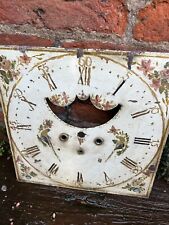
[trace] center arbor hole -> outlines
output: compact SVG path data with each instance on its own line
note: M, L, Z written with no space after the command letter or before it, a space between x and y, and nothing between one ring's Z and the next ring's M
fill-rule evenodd
M104 111L98 109L91 103L90 99L88 99L84 101L77 98L76 98L74 102L68 106L64 107L61 107L53 104L49 99L50 98L46 98L46 101L49 107L55 115L66 123L80 128L86 128L95 127L103 124L107 122L111 119L119 112L121 108L120 104L111 110Z

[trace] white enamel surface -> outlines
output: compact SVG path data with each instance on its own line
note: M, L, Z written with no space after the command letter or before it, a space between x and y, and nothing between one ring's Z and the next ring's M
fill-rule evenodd
M7 119L12 142L15 150L14 154L18 155L38 175L30 181L40 183L90 190L103 191L111 193L116 193L132 195L138 194L123 188L127 182L130 182L137 177L144 175L144 172L150 164L156 165L162 150L159 147L165 131L168 118L166 114L166 107L163 103L162 98L164 98L159 92L151 87L149 79L143 75L142 71L134 64L130 72L127 68L127 62L125 54L121 56L117 54L98 54L97 56L85 54L80 62L75 52L69 53L38 51L26 51L27 56L32 57L30 63L20 65L20 74L21 80L11 82L9 86L9 95L6 96L2 85L0 86L5 104L9 104ZM122 105L121 109L116 116L103 125L92 128L80 128L69 125L58 118L47 105L45 98L63 94L66 93L69 97L67 102L60 102L56 105L65 106L71 104L77 96L82 99L82 92L86 97L101 96L105 101L113 102L112 106L108 109L114 108L118 103ZM109 132L112 126L128 135L129 138L126 149L122 154L118 155L115 149L116 145L113 140L117 139L116 134ZM48 134L53 147L44 145L36 136L40 135L39 128L45 120L49 120L53 122ZM23 55L20 51L1 50L0 55L6 55L8 59L12 60ZM26 149L32 146L38 146L41 153L34 157L24 154ZM156 64L156 68L161 70L165 64L169 59L157 57L152 59L152 63ZM137 170L134 171L128 168L121 163L126 157L137 163ZM148 194L154 174L145 178L145 189L141 195L146 195ZM49 86L47 80L43 76L43 72L46 68L57 88L55 89ZM79 64L81 65L81 72L84 68L83 63L86 65L87 77L90 81L86 81L83 73L83 84L79 82L80 76ZM26 130L22 129L11 129L14 122L19 124L30 125L31 129ZM134 144L135 138L145 138L151 140L149 145L139 144ZM56 174L50 174L49 169L53 163L57 164L58 170ZM80 145L77 135L80 131L86 134L85 138ZM63 142L59 140L59 134L66 133L69 137L67 141ZM103 139L104 143L100 146L95 144L94 141L98 137ZM150 57L147 55L141 57L139 56L134 59L139 64L141 60ZM143 111L150 113L133 118L132 116ZM114 96L113 94L119 86L125 79L125 83ZM78 174L82 174L83 182L77 182ZM85 153L81 155L77 154L80 147ZM58 58L56 57L67 53L70 55ZM40 61L34 56L42 54ZM18 93L23 96L26 101L18 97ZM26 180L19 171L20 179ZM107 173L108 179L104 178ZM99 108L94 102L95 107Z

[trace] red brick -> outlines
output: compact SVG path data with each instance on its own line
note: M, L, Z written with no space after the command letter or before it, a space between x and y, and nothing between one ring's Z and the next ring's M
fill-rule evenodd
M80 41L64 42L62 43L62 47L65 48L74 48L91 49L100 49L117 50L132 50L132 48L133 47L124 45L120 44L122 45L116 45L118 44L108 42L94 41L90 40L92 41Z
M107 42L95 41L89 40L91 41L78 41L62 42L62 47L67 48L74 48L91 49L104 49L113 50L130 51L136 51L140 52L140 51L144 52L147 51L147 48L143 46L141 47L142 46L137 47L133 45L116 44L112 42ZM167 49L163 50L159 50L154 47L155 46L150 46L149 49L149 51L153 51L157 52L158 51L163 52L167 52Z
M0 45L16 45L33 46L42 46L46 47L51 46L53 45L54 41L49 39L45 39L35 36L24 35L18 34L0 34Z
M73 28L79 28L87 32L93 31L111 33L113 32L121 36L124 34L126 28L128 11L124 4L124 0L106 0L102 1L96 0L87 0L80 1L71 0L73 1L53 0L48 1L40 0L31 0L27 1L17 0L12 1L10 0L0 0L0 23L9 24L30 24L36 27L43 27L55 30L60 30L65 29L69 30Z
M151 4L149 5L143 9L139 11L138 18L139 22L136 25L133 32L134 34L134 38L138 40L147 41L157 42L164 41L169 41L169 1L167 0L156 0Z

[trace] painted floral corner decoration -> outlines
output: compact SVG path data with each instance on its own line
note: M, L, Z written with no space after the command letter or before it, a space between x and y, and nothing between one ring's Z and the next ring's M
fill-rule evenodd
M21 176L25 178L30 180L31 179L36 176L38 175L36 173L32 171L30 167L25 165L23 161L21 160L19 156L18 156L16 161L17 163L17 165L19 165L21 173Z
M140 177L131 181L131 183L127 183L127 185L123 187L122 188L122 189L126 189L133 192L137 193L141 193L141 192L145 191L145 183L146 185L145 180L147 177L148 176L142 176L144 177Z
M6 97L7 95L7 93L9 89L9 83L14 80L17 80L19 76L19 70L16 69L16 61L14 60L8 60L5 56L1 55L0 58L0 76L3 82L3 88L4 88L6 92Z
M110 130L107 132L110 133L114 134L115 138L114 140L113 138L113 144L114 142L115 146L114 150L118 156L124 153L128 147L129 139L129 138L128 134L123 131L119 129L116 129L113 125Z
M69 104L69 101L70 97L65 93L67 92L62 92L64 93L53 95L50 99L50 100L54 105L58 105L62 107L63 107Z
M151 164L148 168L147 167L143 173L142 177L140 177L136 179L134 179L131 183L127 183L127 185L121 188L125 189L129 189L127 190L135 192L137 193L140 193L144 191L145 191L145 185L146 183L144 182L146 178L150 177L156 170L157 168L157 164Z
M159 91L160 94L164 94L163 102L166 106L166 116L168 116L169 97L169 62L166 62L163 69L158 71L150 64L152 64L150 59L148 60L143 59L141 62L141 65L138 66L137 69L143 72L144 75L148 77L149 80L151 80L151 84L150 85L155 91Z
M39 130L39 134L37 136L38 140L45 146L47 146L52 147L51 140L51 138L48 133L49 133L53 123L54 122L50 120L46 120L42 122L44 123L40 125Z
M100 95L92 95L90 99L93 105L97 108L101 110L105 110L104 111L110 110L117 106L117 104L113 101L108 101L101 96L103 95L98 96Z
M21 56L17 58L19 59L15 60L11 60L7 59L7 57L3 55L0 56L0 78L2 79L3 83L3 88L5 89L6 95L7 97L8 93L9 87L10 82L18 80L20 76L20 68L19 66L24 64L28 65L30 63L31 59L32 58L28 57L25 53Z

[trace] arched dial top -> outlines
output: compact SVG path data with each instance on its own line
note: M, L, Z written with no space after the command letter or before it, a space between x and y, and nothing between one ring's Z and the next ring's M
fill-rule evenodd
M42 59L38 59L35 53L30 52L30 62L20 69L20 77L11 89L8 106L8 122L10 133L13 143L19 154L28 166L33 169L34 173L40 174L46 182L60 186L90 190L105 191L112 193L116 193L119 186L120 193L129 191L129 187L123 184L130 184L136 179L147 179L154 169L149 172L149 168L155 167L154 161L158 155L166 124L165 120L164 107L155 88L149 82L149 78L146 77L141 69L141 65L139 59L133 70L128 70L126 58L119 55L113 56L102 54L93 54L89 52L84 53L83 57L77 58L75 53L42 53ZM147 183L144 190L149 188ZM153 66L148 69L152 70Z

